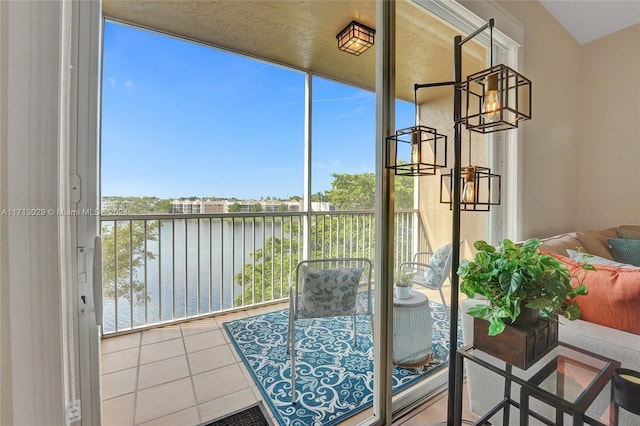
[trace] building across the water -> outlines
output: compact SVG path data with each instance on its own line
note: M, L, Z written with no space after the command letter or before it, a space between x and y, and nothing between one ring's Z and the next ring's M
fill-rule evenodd
M302 201L263 200L259 201L253 200L234 200L188 199L177 199L172 201L171 213L177 214L222 213L233 213L238 212L242 213L255 212L295 212L302 211ZM317 211L330 211L334 210L333 206L327 202L312 202L312 210Z

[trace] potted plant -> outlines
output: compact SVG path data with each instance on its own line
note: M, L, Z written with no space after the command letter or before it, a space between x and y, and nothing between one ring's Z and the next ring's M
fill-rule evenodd
M410 289L413 284L412 278L413 280L414 272L410 269L401 269L396 273L394 278L395 286L395 294L396 298L401 299L408 299L410 296Z
M516 322L526 308L543 319L557 321L556 314L561 313L569 320L574 320L580 317L580 308L575 302L575 297L587 294L587 289L583 283L587 271L596 269L586 262L583 266L584 273L581 280L578 276L571 276L567 267L552 256L540 253L540 239L532 238L519 245L507 239L502 242L498 249L484 241L475 241L474 246L478 251L473 260L466 260L460 263L458 274L461 280L460 290L469 297L474 297L477 293L488 298L488 304L475 305L467 311L469 315L489 321L488 335L494 336L504 332L506 322Z

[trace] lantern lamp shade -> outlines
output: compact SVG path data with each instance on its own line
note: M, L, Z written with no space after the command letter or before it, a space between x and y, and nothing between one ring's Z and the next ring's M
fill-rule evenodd
M386 147L387 151L385 168L394 169L396 175L412 176L435 175L438 169L447 167L447 136L438 133L436 129L421 125L398 130L393 135L386 137Z
M501 201L501 176L492 173L490 168L474 166L463 167L461 171L461 184L460 211L469 211L486 212L490 210L490 206L495 205L500 205ZM453 169L447 174L441 174L440 197L440 203L449 205L451 211L453 204L452 199ZM473 193L471 198L464 197L468 182L473 184ZM471 172L472 182L466 181L469 170Z
M463 104L463 116L460 120L466 124L467 129L481 133L487 133L516 128L521 120L527 120L531 118L531 81L506 65L501 64L471 75L461 85Z
M336 37L338 41L338 48L354 55L358 56L374 45L375 30L355 21L351 21L343 30L338 33Z

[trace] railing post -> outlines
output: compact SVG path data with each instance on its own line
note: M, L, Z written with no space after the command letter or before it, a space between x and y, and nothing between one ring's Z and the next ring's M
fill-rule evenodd
M303 220L303 236L302 255L303 259L308 259L311 253L310 244L312 221L312 206L311 193L312 189L311 185L312 179L312 94L312 84L313 78L311 72L305 73L305 95L304 144L304 157L305 161L304 172L304 185L303 208L305 214Z

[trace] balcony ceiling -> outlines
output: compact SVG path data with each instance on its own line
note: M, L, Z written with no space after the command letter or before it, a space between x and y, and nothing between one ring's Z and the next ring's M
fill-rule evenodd
M318 75L373 90L375 85L375 48L371 49L360 56L355 56L337 49L336 34L353 19L375 29L375 1L327 1L309 0L287 1L264 0L260 1L211 1L103 0L104 17L137 25L296 68L310 71ZM453 80L453 39L459 32L411 1L398 1L396 13L396 97L413 102L413 84ZM487 50L474 42L465 44L463 59L463 75L482 69ZM420 90L419 102L451 93L450 88Z

